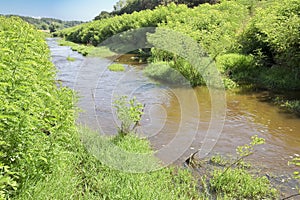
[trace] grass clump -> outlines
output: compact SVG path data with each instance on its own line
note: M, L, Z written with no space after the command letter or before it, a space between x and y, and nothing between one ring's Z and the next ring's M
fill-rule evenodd
M76 61L76 58L75 58L68 56L67 59L68 61L72 62Z
M243 169L238 168L234 169L228 169L227 171L221 170L215 170L212 178L210 182L211 189L218 194L224 194L223 198L238 199L256 199L258 200L263 199L273 199L276 197L277 193L276 189L272 188L269 181L266 176L260 177L255 177L248 172Z
M113 64L108 67L108 68L110 71L119 72L125 71L125 69L124 65L116 63Z
M55 163L52 167L52 172L43 179L39 179L27 182L25 187L19 193L16 199L88 199L105 199L118 200L122 199L135 200L162 199L170 200L175 198L184 200L187 199L199 199L196 182L188 170L171 168L164 168L157 171L142 173L130 173L123 171L117 170L110 166L103 164L105 157L99 157L90 149L97 148L105 148L105 143L115 145L126 151L134 153L152 153L148 140L142 140L132 134L111 137L101 136L97 133L85 128L79 128L74 135L73 140L68 149L61 149L55 158ZM116 154L106 149L105 151L110 158L115 159ZM94 146L88 146L86 137L90 137L94 142ZM127 165L122 160L118 160L120 165ZM84 145L80 142L80 138L84 141Z
M109 50L110 49L104 46L98 47L91 45L78 44L73 42L67 41L63 39L59 39L58 42L60 46L69 46L74 51L76 51L84 56L99 57L110 57L116 55L116 54Z

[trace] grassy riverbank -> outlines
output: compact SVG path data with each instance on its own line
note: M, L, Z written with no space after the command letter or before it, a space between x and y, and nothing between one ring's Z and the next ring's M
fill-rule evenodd
M249 84L253 84L258 87L273 90L300 90L299 45L299 26L300 22L299 15L298 16L300 0L290 0L253 1L235 0L233 1L221 1L221 3L212 5L206 4L200 5L194 8L189 8L184 5L179 5L171 4L168 6L160 6L153 10L146 10L95 21L58 32L58 35L76 43L98 45L110 37L121 32L144 27L158 27L173 30L186 35L192 38L199 43L210 56L214 59L221 74L224 79L224 83L227 88L233 88L238 85ZM204 84L201 80L201 74L197 74L191 65L186 61L173 53L167 52L157 48L152 48L150 58L151 62L175 62L171 67L179 71L182 75L188 79L193 86ZM165 41L158 41L162 38L157 31L157 41L153 42L163 43ZM185 45L189 46L188 42Z
M0 94L1 98L0 133L1 156L0 169L0 199L129 199L171 199L175 196L179 199L197 199L199 195L196 189L196 182L187 170L168 168L155 172L142 174L131 174L114 170L103 164L87 151L81 141L80 135L86 135L89 131L76 128L75 120L76 118L75 95L69 88L57 87L55 80L55 67L50 61L50 53L42 34L38 33L32 26L17 18L8 18L0 17L0 46L2 50L0 55L1 61L1 87ZM120 147L134 151L150 151L149 143L133 136L129 136L120 140L115 140Z
M36 31L34 27L17 18L8 18L0 17L0 46L2 50L0 54L1 63L0 68L1 77L0 98L1 103L0 128L0 199L112 199L205 199L209 199L198 186L198 182L187 169L169 167L153 172L134 174L115 170L104 164L92 154L84 144L88 136L98 138L91 138L94 143L103 139L96 133L76 126L75 121L77 115L76 96L70 89L59 86L55 79L55 67L50 61L50 53L42 34ZM143 153L152 152L149 142L131 134L120 137L105 138L104 142L110 142L126 151ZM257 197L273 198L271 193L262 193L258 191ZM223 190L216 190L218 196L223 199ZM264 182L264 186L270 188L268 182Z

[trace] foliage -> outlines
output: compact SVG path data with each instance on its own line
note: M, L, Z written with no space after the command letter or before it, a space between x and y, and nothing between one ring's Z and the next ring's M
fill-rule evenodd
M67 58L68 61L73 62L77 59L69 56Z
M213 173L213 176L210 182L212 189L216 192L220 194L221 193L224 195L223 198L236 199L258 199L256 200L265 199L273 199L277 196L277 191L271 188L269 180L265 176L261 177L255 177L243 169L236 168L238 169L230 169L224 174L223 171L217 170Z
M77 130L75 124L76 110L73 106L73 92L68 89L61 87L57 88L55 80L54 67L49 60L49 51L42 35L36 31L34 27L16 18L0 18L0 57L1 61L0 70L0 99L1 103L0 126L0 155L1 159L0 170L0 199L125 199L174 199L174 195L178 199L197 199L196 182L187 170L167 168L154 172L142 174L132 174L114 170L104 165L86 150L82 144L80 136L89 134L86 129ZM140 152L147 152L151 151L148 141L129 135L108 139L127 151ZM141 114L140 110L141 106L131 99L131 110L127 110L133 120L138 120L137 113Z
M239 42L241 46L241 51L246 54L250 54L254 55L264 68L263 72L266 74L259 78L262 80L263 85L270 85L270 78L274 83L273 87L281 89L285 88L292 89L299 89L299 84L292 86L292 82L296 82L299 83L299 71L300 53L299 49L300 38L300 34L299 30L300 26L300 19L299 15L300 11L300 0L291 0L293 1L285 0L281 1L277 0L273 0L263 8L257 10L256 14L250 21L246 29L242 34ZM275 73L283 73L284 77L280 78ZM276 71L267 71L271 67L275 67ZM275 83L277 80L283 80L284 82ZM272 73L271 77L266 75Z
M300 167L300 156L299 155L295 155L295 159L294 157L293 160L289 162L289 165L294 165L298 167ZM294 172L294 174L296 179L300 179L300 172L298 171Z
M73 42L68 41L61 39L59 40L58 41L59 45L64 46L70 46L73 51L76 51L84 56L104 57L106 57L114 56L116 54L112 52L107 48L105 47L96 47L89 45L83 45L77 44Z
M214 4L219 2L219 0L119 0L114 7L114 11L110 14L113 15L121 15L125 13L130 14L134 12L136 12L148 9L152 10L153 9L160 5L167 5L171 3L181 4L185 4L189 7L193 7L206 3Z
M217 66L220 71L228 77L232 79L233 80L241 82L242 81L250 81L253 76L257 71L257 69L255 61L253 57L253 56L244 55L231 53L232 54L225 54L217 57Z
M99 20L84 24L74 27L62 30L57 33L59 36L64 37L68 40L73 42L85 44L91 44L95 46L100 44L107 39L116 34L133 29L144 27L154 27L166 20L167 16L170 12L180 12L181 9L173 4L169 5L171 6L165 7L160 7L152 11L150 10L146 10L139 12L132 13L131 15L125 14L121 16L117 16L110 18Z
M5 179L4 183L10 183L1 186L1 193L5 192L5 198L11 198L15 194L14 189L24 187L25 182L35 179L43 180L47 174L51 173L51 168L56 154L57 146L62 145L68 147L69 137L72 133L74 126L74 121L75 111L73 105L73 91L62 87L58 88L55 81L55 68L49 59L50 55L47 45L42 34L36 31L34 27L18 18L13 17L9 18L0 17L0 86L0 102L1 106L0 123L0 137L4 144L3 148L1 148L1 179Z
M51 18L36 18L24 16L8 15L4 15L7 17L19 17L23 20L35 26L37 29L42 30L50 30L51 25L53 27L51 28L55 27L55 30L60 30L66 28L72 27L80 24L84 22L80 21L65 21L57 19ZM53 26L54 24L55 26Z
M223 198L244 199L274 199L277 195L277 190L271 187L269 180L265 176L261 177L255 177L248 172L244 168L245 164L243 163L243 159L254 153L254 147L265 143L265 140L256 135L251 138L251 142L242 146L238 146L236 150L238 157L236 161L232 164L227 167L223 170L216 170L213 172L213 176L210 181L210 185L212 190L218 194L222 194ZM220 163L226 163L219 157L215 157L213 161ZM238 168L233 168L235 164Z
M125 11L133 14L127 14L112 16L117 13L111 14L110 18L95 21L60 31L59 35L71 41L79 43L97 45L114 35L122 32L143 27L159 27L173 30L185 34L198 42L212 59L216 59L219 69L223 75L226 88L234 88L238 85L245 84L255 84L261 88L298 90L300 86L299 57L299 0L276 0L264 1L254 0L248 1L244 0L224 1L213 5L201 4L205 1L189 1L191 5L185 1L158 1L122 0L117 3L116 9L121 13L127 9L134 11L140 9L140 12ZM172 67L178 71L195 86L204 84L200 76L187 61L178 59L178 55L152 48L150 60L155 63L163 61L175 63ZM154 10L142 10L144 6ZM185 3L188 5L182 5L178 3ZM159 4L168 6L156 6Z
M133 131L136 125L140 122L143 112L143 106L141 103L137 102L135 97L131 99L128 102L128 97L126 96L122 96L114 101L114 106L116 109L117 118L120 120L121 124L119 128L119 133L122 135L126 135Z
M144 69L144 74L149 77L162 82L166 83L180 85L185 84L188 82L187 81L182 74L170 66L174 64L175 63L160 62L156 62L158 63L153 63L148 66Z
M117 72L124 71L125 71L125 69L124 65L115 63L111 65L107 68L111 71Z
M246 144L242 146L238 146L236 150L238 155L241 157L246 157L254 153L254 147L258 145L264 144L265 143L265 139L261 138L260 138L256 135L251 137L251 142L248 144Z

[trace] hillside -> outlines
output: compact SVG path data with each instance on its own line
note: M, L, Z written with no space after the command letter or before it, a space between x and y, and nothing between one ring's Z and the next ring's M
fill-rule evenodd
M299 48L300 38L300 20L299 16L300 8L300 0L277 0L263 1L255 0L251 1L239 0L233 1L222 1L221 3L212 5L208 4L202 4L196 7L190 8L186 5L177 5L172 3L167 6L160 6L153 10L145 10L129 14L125 14L88 23L75 27L62 30L56 34L68 40L77 43L98 45L110 37L121 32L144 27L157 27L169 29L182 33L192 38L200 44L216 62L218 67L224 78L224 82L226 87L230 88L245 84L255 84L257 87L278 90L300 90L300 52ZM171 54L152 48L150 58L152 62L166 61L171 62L171 67L178 70L195 86L204 84L200 74L188 63L182 59L177 59L175 64L176 55Z
M25 21L33 25L39 30L49 30L50 32L54 32L58 30L75 26L80 24L84 22L80 21L65 21L57 19L51 18L35 18L26 16L8 15L4 15L7 17L19 17Z

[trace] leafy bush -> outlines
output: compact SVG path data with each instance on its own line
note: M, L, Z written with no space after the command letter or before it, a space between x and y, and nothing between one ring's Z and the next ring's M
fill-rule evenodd
M296 90L300 89L300 79L294 77L298 75L296 74L292 71L280 66L273 66L272 68L268 69L266 69L260 72L257 77L258 77L257 83L263 86L264 87L271 89L283 89Z
M238 54L231 53L233 54L225 54L221 56L217 57L217 66L220 71L225 74L232 79L241 81L244 80L252 80L256 77L252 77L254 76L254 71L257 71L255 61L253 57L254 56L250 56Z
M18 188L22 188L26 182L30 182L31 180L42 179L51 172L51 167L55 159L57 146L62 145L68 147L69 138L74 128L74 119L75 111L73 105L73 91L62 87L58 89L55 80L55 69L49 58L50 52L42 34L36 31L34 27L15 17L9 18L0 17L0 90L0 102L1 106L0 125L0 138L5 144L3 150L1 147L1 179L10 177L9 185L1 185L1 190L5 192L6 198L9 198L15 194L13 190L17 186L11 187L15 180L18 184Z
M262 61L263 65L271 67L273 65L277 65L288 71L292 71L297 75L289 78L299 79L299 72L300 52L299 50L300 34L299 30L300 26L300 20L299 16L300 8L300 0L272 0L262 9L258 9L256 14L249 23L240 40L240 43L242 47L242 53L257 55Z

